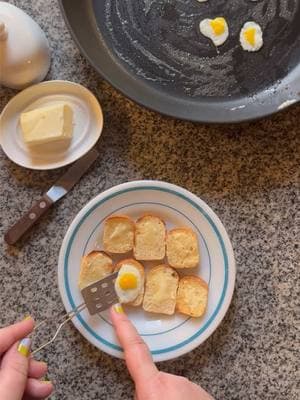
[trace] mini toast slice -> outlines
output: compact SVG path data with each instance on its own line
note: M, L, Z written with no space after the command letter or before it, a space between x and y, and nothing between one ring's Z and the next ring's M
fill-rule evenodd
M142 288L139 294L135 300L129 303L126 304L134 306L139 306L142 304L144 293L144 287L145 275L144 266L140 263L137 261L133 259L124 259L126 260L122 260L117 263L114 269L114 271L119 271L122 266L126 264L127 265L131 265L137 269L138 269L141 275L142 281Z
M176 310L184 314L188 315L192 317L201 317L205 313L207 305L208 297L208 286L206 282L197 276L186 276L180 279L178 288L176 304Z
M176 295L178 286L179 278L178 273L172 268L167 265L160 265L151 269L148 273L146 277L146 284L144 297L143 304L143 309L148 312L165 314L170 315L174 314L175 310L176 302Z
M169 231L167 235L166 244L166 250L168 262L172 267L177 268L192 268L197 266L199 262L199 252L198 241L197 236L193 230L189 228L176 228Z
M80 273L79 278L78 285L81 291L85 287L93 283L94 282L104 278L109 275L113 272L113 265L112 260L106 253L99 251L92 251L92 252L83 257L81 261Z
M145 215L137 220L136 225L135 238L134 253L134 257L138 260L162 260L165 256L165 244L166 230L164 221L157 217L152 215Z
M110 217L106 219L104 225L103 242L104 250L111 253L116 253L120 254L129 252L133 249L134 243L135 226L134 222L129 217L121 215L116 215Z

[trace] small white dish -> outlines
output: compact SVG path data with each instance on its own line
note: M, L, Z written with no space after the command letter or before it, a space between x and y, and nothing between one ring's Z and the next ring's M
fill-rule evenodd
M192 350L209 337L221 322L230 304L235 284L235 264L233 250L225 229L220 220L207 204L190 192L177 186L168 183L157 181L136 181L116 186L100 194L93 199L80 211L71 224L64 238L60 252L58 267L58 278L59 288L65 308L68 312L83 301L78 285L78 280L81 257L96 248L101 249L101 238L104 220L112 214L125 214L135 219L144 214L149 212L161 217L166 221L168 229L177 226L190 226L198 235L201 258L199 267L186 271L186 274L195 274L201 276L209 284L209 295L207 311L203 318L191 318L178 313L171 316L147 313L140 307L126 307L126 312L149 347L155 361L162 361L178 357ZM109 354L123 359L123 353L111 324L108 310L92 317L86 310L72 319L74 325L90 343ZM159 265L159 261L151 264Z
M24 90L11 99L2 112L0 118L0 143L4 152L14 162L19 165L30 169L45 170L62 167L75 161L84 155L95 145L101 134L103 127L103 116L101 107L95 96L87 89L81 85L73 82L56 80L39 83ZM73 108L73 135L71 143L64 144L57 142L49 143L42 146L34 146L30 147L25 144L22 137L19 119L22 112L29 111L36 108L50 105L61 101L66 102Z

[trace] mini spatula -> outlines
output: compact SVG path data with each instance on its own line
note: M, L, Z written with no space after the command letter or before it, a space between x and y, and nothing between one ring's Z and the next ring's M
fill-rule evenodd
M82 311L86 308L90 314L90 315L94 315L107 309L119 301L115 291L114 284L118 274L118 272L116 272L102 279L97 281L82 289L81 292L84 302L77 306L77 307L61 317L54 316L50 319L54 318L57 319L58 327L55 333L51 339L37 348L30 353L33 355L35 354L53 342L54 342L60 331L65 324ZM43 325L49 321L45 320L36 325L34 332Z

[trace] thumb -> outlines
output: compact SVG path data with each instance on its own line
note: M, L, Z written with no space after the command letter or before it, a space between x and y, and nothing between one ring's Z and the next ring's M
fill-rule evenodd
M0 374L0 399L11 400L21 400L23 396L27 382L28 377L29 359L31 342L31 338L26 338L17 343L13 344L2 358Z
M150 352L147 346L138 333L136 329L128 318L124 312L122 306L119 304L115 304L111 310L111 318L118 338L122 347L123 347L126 364L130 374L136 385L145 383L159 372L154 363Z

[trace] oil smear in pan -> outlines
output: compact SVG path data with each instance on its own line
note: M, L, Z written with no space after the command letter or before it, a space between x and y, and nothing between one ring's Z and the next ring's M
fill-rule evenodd
M280 31L282 36L278 40L283 45L285 36L290 34L289 26L297 11L297 0L259 0L255 2L250 1L241 3L240 0L222 0L218 2L216 11L226 16L230 29L231 36L218 52L199 32L199 22L204 18L213 17L214 7L209 1L202 3L192 0L141 0L137 1L127 0L104 0L105 33L109 39L111 50L121 62L134 71L136 75L144 80L152 81L154 85L163 86L170 92L184 94L189 97L208 96L236 96L251 93L252 89L266 83L265 69L272 69L273 56L279 66L281 59L286 60L286 50L274 51L276 32ZM240 54L241 50L238 39L240 30L244 22L251 19L256 21L261 26L263 30L267 29L266 42L263 50L272 57L263 56L260 51L256 53L256 58L250 58ZM270 79L274 78L270 72Z

